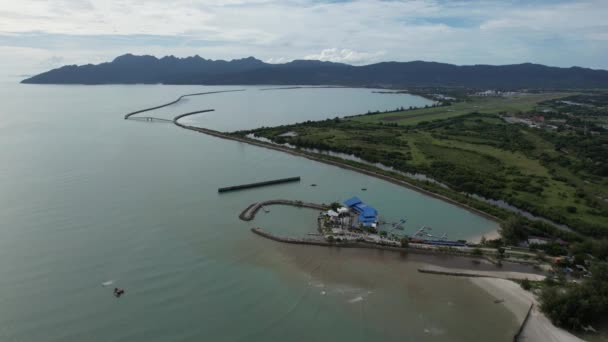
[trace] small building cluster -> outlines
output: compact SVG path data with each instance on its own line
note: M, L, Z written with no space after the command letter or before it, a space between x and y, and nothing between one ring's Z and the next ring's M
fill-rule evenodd
M357 197L352 197L343 203L343 206L336 209L328 210L325 214L333 225L348 229L353 228L359 228L363 227L376 229L378 225L378 211L374 208L364 203Z
M507 91L490 90L487 90L483 91L477 92L473 95L484 97L505 97L514 96L520 94L519 92Z
M349 210L355 213L356 220L353 220L352 225L354 227L361 225L365 227L377 228L378 222L378 211L374 208L362 202L359 198L355 196L345 201L344 204Z
M522 124L531 128L542 128L554 130L558 128L558 127L554 125L548 124L548 121L545 121L545 117L542 115L529 115L531 116L523 117L505 116L501 117L508 123L515 124Z
M532 245L538 245L557 244L561 246L566 247L568 246L568 242L558 238L558 239L549 238L536 236L529 236L527 240L524 242L520 243L520 246L524 247L528 247Z
M379 231L379 220L378 211L370 205L365 204L362 200L357 197L352 197L344 202L340 207L338 203L334 203L331 210L323 211L319 227L320 231L328 241L347 242L364 242L388 246L398 247L402 243L395 236L388 237L386 231Z

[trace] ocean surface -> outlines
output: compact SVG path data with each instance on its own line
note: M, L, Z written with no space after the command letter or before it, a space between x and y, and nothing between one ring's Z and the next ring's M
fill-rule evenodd
M419 274L417 268L427 263L471 265L467 259L400 254L387 252L284 245L253 235L248 229L255 225L280 234L299 236L315 231L316 211L275 206L252 222L241 222L236 215L254 201L281 198L318 202L342 201L355 194L378 209L382 218L390 222L407 217L406 234L425 224L453 239L473 237L495 229L496 224L455 206L364 175L274 151L207 136L166 123L123 120L124 113L168 102L185 93L244 88L188 86L72 86L20 85L15 78L0 81L0 341L458 341L510 341L518 326L512 314L467 280ZM368 89L307 89L260 91L258 87L244 87L247 91L194 97L147 115L168 118L187 111L214 108L215 112L185 119L190 123L225 131L299 122L431 103L417 96L377 94ZM217 187L290 176L302 176L302 182L218 195ZM114 286L126 289L126 294L118 300L111 293Z

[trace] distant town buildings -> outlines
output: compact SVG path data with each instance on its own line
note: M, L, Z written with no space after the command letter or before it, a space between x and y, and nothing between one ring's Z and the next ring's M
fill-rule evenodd
M507 92L500 91L494 90L487 90L475 93L476 96L489 97L502 97L513 96L519 94L518 92L507 91Z
M548 124L545 121L545 117L542 115L534 115L526 117L503 116L503 118L507 123L516 124L523 124L531 128L538 128L557 129L558 127L554 125Z

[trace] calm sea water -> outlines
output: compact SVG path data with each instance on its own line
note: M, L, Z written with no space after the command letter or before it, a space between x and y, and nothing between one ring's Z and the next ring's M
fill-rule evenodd
M321 202L340 201L357 194L378 209L387 221L408 217L407 233L424 224L453 238L465 238L495 229L493 223L461 209L386 182L286 154L207 136L166 124L122 120L124 113L173 100L179 94L236 87L157 86L54 86L18 85L12 79L0 85L0 341L316 341L339 340L360 341L510 341L517 326L513 316L467 280L424 275L415 272L423 263L471 263L465 260L358 250L346 250L283 245L254 236L248 229L253 225L292 235L315 231L315 211L276 207L249 224L238 220L237 214L253 201L282 198ZM188 120L208 127L227 130L274 125L428 103L414 96L375 94L365 89L309 89L260 92L257 87L248 87L246 92L203 96L160 111L154 116L165 117L196 109L215 108L217 112ZM218 187L259 180L301 175L300 183L218 195ZM110 293L113 286L126 288L126 295L118 300ZM101 283L112 280L115 285L102 288Z

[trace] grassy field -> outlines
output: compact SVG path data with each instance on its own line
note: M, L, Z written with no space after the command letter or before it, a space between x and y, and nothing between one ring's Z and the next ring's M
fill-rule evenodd
M503 112L511 113L531 110L540 102L558 98L573 94L574 93L542 93L538 94L524 94L507 97L484 97L472 96L469 101L456 103L449 106L445 106L429 108L425 108L395 112L353 117L352 120L370 123L395 123L399 125L414 125L421 122L454 117L474 112L489 114L497 114Z
M495 114L504 112L512 113L534 109L535 103L565 95L553 93L549 94L535 94L504 98L475 98L471 103L461 103L450 106L362 116L339 120L330 120L254 130L256 135L265 137L280 143L289 143L300 147L341 152L354 155L373 163L381 163L401 171L423 173L449 186L454 191L481 195L485 197L504 200L520 208L565 224L588 235L608 236L608 179L587 172L585 168L589 163L588 158L574 153L566 153L546 134L557 134L566 137L571 133L554 133L507 123ZM295 132L296 136L279 136L287 132Z

